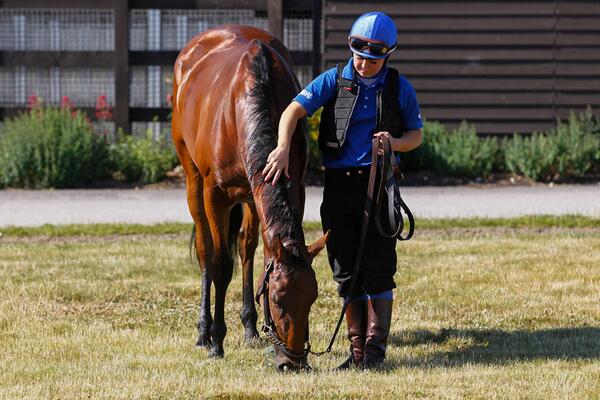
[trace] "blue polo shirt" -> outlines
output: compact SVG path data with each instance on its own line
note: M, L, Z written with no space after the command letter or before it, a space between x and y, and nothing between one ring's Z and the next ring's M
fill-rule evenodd
M375 77L369 79L369 85L358 79L359 88L357 101L351 117L346 139L338 157L323 153L323 165L328 168L339 168L367 166L371 163L372 138L376 128L376 91L383 88L388 69L386 64ZM321 74L309 84L294 98L306 111L310 116L336 94L337 67L333 67ZM400 75L398 100L399 106L406 130L415 130L423 127L418 103L414 89L407 79ZM352 57L342 70L342 77L352 80Z

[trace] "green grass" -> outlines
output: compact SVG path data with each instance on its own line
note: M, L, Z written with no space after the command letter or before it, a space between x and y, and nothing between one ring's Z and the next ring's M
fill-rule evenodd
M132 224L85 224L63 225L45 225L37 227L0 227L0 235L19 237L34 236L60 237L69 236L95 236L143 234L149 235L190 233L192 225L184 223L164 223L152 225ZM600 228L600 218L589 217L578 215L569 215L559 216L544 215L540 216L530 216L510 218L477 218L455 219L417 219L416 224L417 230L422 229L482 228ZM314 231L321 229L321 222L308 222L303 225L307 231Z
M500 230L482 227L482 222L494 227L549 228L563 227L563 219L547 217L492 223L473 220L437 222L408 242L398 244L399 258L393 320L386 372L331 372L344 359L347 346L343 333L335 344L333 354L309 359L316 372L309 374L276 374L270 360L267 343L252 347L243 344L243 329L238 317L241 305L241 270L237 269L227 294L227 334L224 360L208 360L206 349L195 349L200 273L189 261L187 247L190 226L183 224L132 227L115 225L1 229L0 248L0 399L133 398L137 399L218 398L539 398L587 399L600 397L600 230ZM324 253L315 260L320 295L311 312L311 337L315 351L325 349L341 307ZM479 229L459 237L444 229L456 226ZM582 218L575 227L596 228L597 220ZM256 258L256 278L263 262L260 253ZM314 228L307 233L311 241L319 234Z

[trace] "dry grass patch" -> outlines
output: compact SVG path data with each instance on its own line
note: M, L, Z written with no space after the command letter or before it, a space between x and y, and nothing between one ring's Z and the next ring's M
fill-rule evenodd
M334 372L330 370L344 359L347 345L343 337L336 342L333 355L310 360L316 372L309 374L277 374L271 365L267 343L251 347L243 344L243 329L238 317L241 306L241 271L236 271L227 298L228 335L225 341L225 360L209 360L205 349L195 349L200 274L196 266L189 265L186 234L92 237L71 241L68 237L49 240L0 240L0 398L62 399L95 398L282 398L595 398L600 396L600 239L599 231L484 230L419 232L412 241L398 245L399 260L395 306L387 372ZM311 313L312 347L321 351L328 343L340 306L324 255L319 256L314 266L319 280L319 297Z

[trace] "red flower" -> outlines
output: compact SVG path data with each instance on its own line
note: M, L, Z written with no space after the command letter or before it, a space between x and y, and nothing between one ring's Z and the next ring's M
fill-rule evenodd
M172 93L170 93L166 95L166 99L167 103L169 106L170 107L172 107L173 103Z
M40 98L35 94L33 94L28 97L28 109L31 110L40 106Z
M72 109L73 107L70 100L69 96L66 96L66 95L62 97L61 102L61 108Z
M95 114L97 119L101 121L109 121L112 117L112 107L109 106L105 95L100 95L97 99L95 108L96 112Z

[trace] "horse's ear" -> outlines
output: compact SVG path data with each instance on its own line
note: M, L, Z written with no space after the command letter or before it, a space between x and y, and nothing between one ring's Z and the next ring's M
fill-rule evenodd
M327 232L313 243L307 247L308 252L312 261L325 246L327 242L330 231L329 229Z

